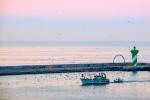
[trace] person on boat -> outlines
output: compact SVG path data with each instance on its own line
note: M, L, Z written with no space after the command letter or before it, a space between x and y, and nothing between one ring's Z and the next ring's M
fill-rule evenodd
M94 80L97 76L98 75L94 75Z
M101 74L100 72L98 76L100 76L101 78Z
M84 74L81 74L81 77L84 78L85 78Z

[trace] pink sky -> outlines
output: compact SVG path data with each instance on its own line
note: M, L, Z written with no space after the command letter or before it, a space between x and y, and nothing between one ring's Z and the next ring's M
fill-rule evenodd
M0 15L15 16L95 16L100 17L98 16L105 17L121 16L128 17L149 17L150 15L150 0L0 0Z

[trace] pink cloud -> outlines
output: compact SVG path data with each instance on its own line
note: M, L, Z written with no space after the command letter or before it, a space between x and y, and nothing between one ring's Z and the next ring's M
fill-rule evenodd
M0 0L0 15L21 16L99 16L103 17L118 16L143 16L145 17L150 16L150 8L149 3L150 5L150 0Z

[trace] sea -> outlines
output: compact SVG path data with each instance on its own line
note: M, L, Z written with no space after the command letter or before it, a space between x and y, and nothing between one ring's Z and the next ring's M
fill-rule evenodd
M20 46L16 47L12 46L7 46L9 47L0 47L0 66L12 66L19 65L40 65L59 64L73 64L78 63L76 64L83 63L108 63L106 62L112 63L115 56L117 55L121 55L125 58L125 62L132 62L130 50L134 47L132 46L28 46ZM138 57L138 62L142 62L149 63L150 61L150 46L138 46L137 49L139 50ZM123 58L120 56L118 56L115 60L116 64L118 62L123 62Z
M95 76L93 75L97 74L101 72L86 72L64 73L54 73L40 74L18 75L0 76L0 100L150 100L150 72L147 71L135 72L111 71L105 71L106 75L110 79L110 83L106 85L91 85L83 86L80 80L81 74L83 74L88 77ZM38 65L61 64L65 64L88 63L100 63L113 62L114 57L119 54L123 56L126 62L131 62L131 55L130 50L134 47L130 46L20 46L16 47L12 46L4 46L0 48L0 66L3 67L7 66L30 65ZM138 57L138 62L150 63L150 46L138 46L137 49L139 50ZM127 82L121 83L113 83L113 79L120 78ZM119 55L115 60L115 62L123 62L123 58Z

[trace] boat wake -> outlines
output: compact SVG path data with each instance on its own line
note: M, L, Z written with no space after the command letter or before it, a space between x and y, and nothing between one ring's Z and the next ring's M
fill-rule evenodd
M120 83L132 83L139 82L137 83L142 82L150 82L150 80L126 80L128 81L124 80ZM111 82L109 83L117 83L113 81Z

